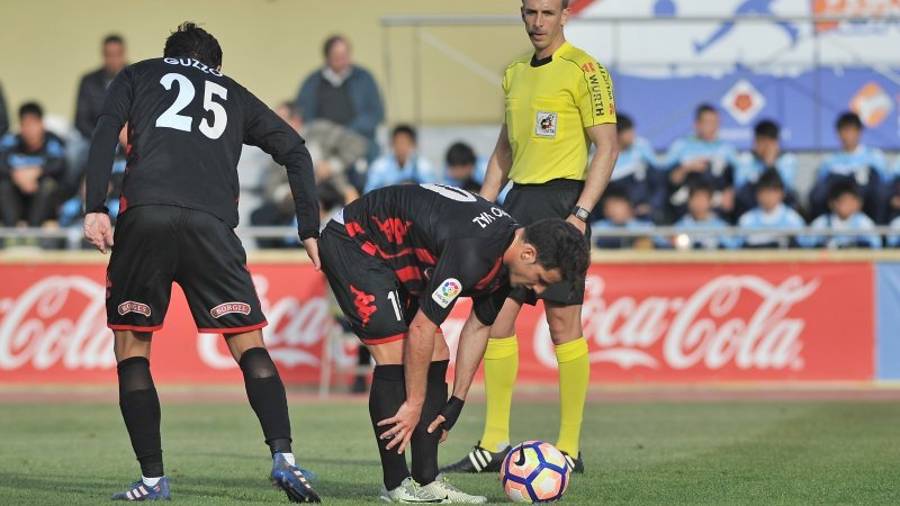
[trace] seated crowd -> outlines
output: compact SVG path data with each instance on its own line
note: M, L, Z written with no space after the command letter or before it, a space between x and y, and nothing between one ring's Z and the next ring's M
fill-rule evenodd
M618 116L619 157L607 189L593 214L593 242L599 248L682 248L705 249L821 247L900 247L900 160L891 168L880 150L862 144L863 123L853 111L841 114L835 123L842 150L824 157L808 196L798 189L796 156L782 150L779 124L766 119L755 125L753 147L745 154L719 138L719 112L705 103L696 109L693 135L675 141L666 152L658 155L648 141L638 136L635 122L625 113ZM325 209L334 209L375 188L405 183L445 183L478 193L485 176L488 161L464 141L449 145L441 165L434 164L420 153L417 129L404 123L393 127L385 150L377 141L376 131L384 120L384 108L378 87L370 72L353 63L351 45L345 37L333 35L323 46L324 64L303 80L297 98L275 108L281 117L307 140ZM82 174L88 139L99 114L105 87L127 62L124 38L111 34L102 43L103 67L85 75L80 84L74 124L82 143L70 146L45 127L42 106L31 101L18 108L18 131L10 132L6 104L0 89L0 220L3 227L80 227L83 195ZM262 169L254 191L261 203L249 216L254 226L288 226L296 224L287 176L283 168L272 162ZM115 216L127 160L128 142L123 128L109 191L108 207ZM66 243L15 237L0 241L0 247L23 245L62 247ZM267 248L296 247L297 241L292 238L258 239L258 246ZM871 230L877 225L888 225L898 233L883 239ZM773 228L795 232L808 226L829 233L773 233ZM657 226L673 226L681 230L673 237L660 235Z

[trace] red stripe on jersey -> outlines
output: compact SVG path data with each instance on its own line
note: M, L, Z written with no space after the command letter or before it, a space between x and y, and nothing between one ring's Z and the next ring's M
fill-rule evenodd
M119 206L119 212L118 210L119 215L120 215L126 211L128 207L128 203L127 198L123 195L125 194L121 194L119 200L120 205Z
M502 265L502 257L497 259L497 260L491 270L487 274L487 275L476 283L475 288L477 290L481 290L487 287L490 282L496 277Z
M239 334L261 329L268 325L267 320L254 325L239 327L202 328L198 328L198 332L202 333L221 334Z
M380 338L360 338L362 342L366 345L376 345L385 344L401 340L406 337L406 333L402 333L393 335Z
M423 278L422 271L418 267L414 266L409 266L394 270L399 280L404 283L415 280L420 280Z
M437 260L431 252L424 248L415 248L415 254L419 261L431 265L436 265Z
M345 224L345 228L348 234L352 238L357 235L364 234L364 231L360 224L356 222L350 221Z
M155 326L126 325L108 324L107 327L114 331L121 331L144 332L154 332L162 329L163 325L162 324Z

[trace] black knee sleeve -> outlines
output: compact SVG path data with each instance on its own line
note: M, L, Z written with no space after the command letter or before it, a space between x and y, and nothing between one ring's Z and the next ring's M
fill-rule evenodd
M261 347L250 349L244 352L240 359L239 364L243 374L247 395L252 408L258 418L264 434L265 440L273 454L277 452L286 453L291 453L291 429L284 385L272 360L267 350Z
M164 474L161 445L160 426L161 416L159 398L152 379L147 358L143 357L132 357L118 363L117 368L119 383L119 402L121 411L136 457L140 463L143 476L158 477Z

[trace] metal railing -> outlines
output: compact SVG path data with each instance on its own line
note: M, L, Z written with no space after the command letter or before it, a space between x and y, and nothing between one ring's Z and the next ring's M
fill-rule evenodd
M592 238L626 238L691 236L716 237L741 237L763 235L781 238L812 237L877 236L882 238L900 236L900 229L887 226L877 226L870 229L818 229L810 227L794 228L783 228L699 227L689 228L674 226L652 226L645 228L634 229L616 228L612 229L602 228L592 228ZM11 239L32 239L67 240L72 244L78 244L82 237L81 227L52 229L30 228L0 228L0 241ZM296 228L288 226L262 226L260 227L238 227L235 231L243 241L261 239L282 239L299 242Z

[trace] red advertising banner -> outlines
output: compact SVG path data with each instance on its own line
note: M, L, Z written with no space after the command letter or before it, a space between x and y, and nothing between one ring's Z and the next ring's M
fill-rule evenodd
M867 263L797 263L763 264L677 264L595 265L590 270L583 317L590 346L593 382L659 382L795 380L868 380L873 378L874 319L873 266ZM0 382L99 382L114 379L115 371L111 332L105 328L103 265L0 265ZM250 267L269 323L263 335L287 382L317 382L326 339L334 324L323 278L307 264L259 264ZM155 335L152 360L155 379L162 382L239 382L239 373L220 335L198 334L179 288L175 288L164 329ZM519 319L520 359L519 383L556 383L556 358L540 307L525 309ZM470 306L463 300L443 328L453 346ZM332 360L353 364L352 350L338 344Z
M105 326L105 265L0 265L0 381L40 382L57 383L106 381L116 378L112 333ZM333 326L333 313L325 293L325 279L308 264L269 264L250 267L269 324L263 331L270 353L288 382L318 382L324 338ZM220 334L198 334L181 290L175 284L171 304L162 330L154 334L151 361L155 380L166 382L196 382L219 383L240 381L240 373ZM338 354L336 360L356 359Z

